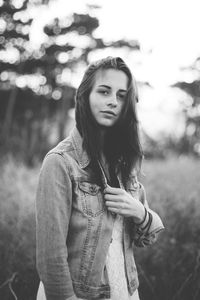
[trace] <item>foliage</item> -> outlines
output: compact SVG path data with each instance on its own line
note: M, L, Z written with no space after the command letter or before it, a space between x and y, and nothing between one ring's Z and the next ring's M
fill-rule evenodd
M48 26L52 29L52 32L46 32L48 39L46 43L43 43L39 49L32 49L29 37L31 26L33 20L30 16L30 12L34 4L34 0L22 0L20 6L18 2L12 0L0 2L0 16L1 26L0 30L3 35L0 40L0 66L1 70L0 75L0 92L3 100L0 102L2 120L0 120L1 138L1 145L4 152L11 151L14 147L13 138L17 138L19 147L24 140L23 131L27 136L35 136L30 140L26 138L29 147L36 149L49 133L42 130L43 122L45 120L51 124L52 120L49 111L52 104L55 100L63 100L57 105L52 105L56 108L54 118L59 110L57 139L62 139L65 133L66 120L68 117L68 110L73 106L74 90L69 80L62 80L63 72L67 72L71 74L72 70L76 67L80 60L84 61L84 54L89 52L90 48L89 44L94 44L94 39L92 35L93 30L98 26L98 20L88 14L76 14L67 17L72 21L64 26L56 19L53 24ZM68 34L73 33L79 41L81 38L81 34L87 36L88 41L81 49L78 45L74 45L72 39L65 35L65 39L64 44L60 44L57 40L59 35L63 35L64 29ZM68 59L64 61L59 59L60 55L68 56ZM24 159L31 164L33 157L29 156ZM40 0L36 4L42 6L43 2L48 2ZM36 108L35 103L39 104ZM24 126L28 123L28 127Z
M191 74L196 74L195 79L190 82L186 82L182 81L172 85L179 88L188 94L189 99L186 103L182 102L183 113L185 117L185 131L177 146L179 152L184 153L193 153L199 156L200 154L200 97L200 57L195 60L192 66L189 67L187 71L191 71Z
M26 168L20 163L15 162L13 159L9 158L6 163L1 161L0 188L0 267L0 285L13 275L15 272L16 274L11 286L18 296L20 300L34 300L34 291L36 292L38 281L37 274L35 268L35 228L34 199L37 181L38 169L31 170ZM0 289L0 299L9 300L14 299L9 290L7 285L6 285Z
M145 249L137 249L137 259L139 267L141 296L143 300L186 300L188 299L195 300L199 299L200 295L199 274L200 276L200 255L199 246L200 242L199 205L199 199L200 189L199 182L200 178L199 165L198 161L191 159L182 157L176 158L169 161L154 161L144 163L144 173L147 175L141 179L146 187L147 196L151 206L162 218L166 229L161 235L157 243L154 245Z

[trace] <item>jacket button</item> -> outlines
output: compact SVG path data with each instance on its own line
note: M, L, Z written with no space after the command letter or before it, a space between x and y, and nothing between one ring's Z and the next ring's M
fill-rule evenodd
M91 193L92 193L96 191L96 188L92 186L91 185L89 189Z

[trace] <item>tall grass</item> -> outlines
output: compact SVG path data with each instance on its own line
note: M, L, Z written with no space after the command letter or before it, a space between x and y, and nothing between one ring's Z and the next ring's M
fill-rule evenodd
M140 281L140 288L141 300L200 300L200 209L199 205L200 199L200 161L187 158L179 158L163 161L145 161L143 167L144 175L140 179L145 186L148 200L151 207L159 213L162 218L166 228L155 245L145 248L135 249ZM16 272L12 286L19 300L31 300L35 299L38 282L38 278L35 268L35 208L34 204L39 168L30 169L10 157L7 161L1 162L0 183L0 286ZM8 285L4 285L0 290L0 299L7 300L14 299Z
M156 210L161 216L166 228L155 245L149 248L137 250L137 258L139 265L140 280L141 284L140 289L143 300L195 300L200 299L200 216L200 161L185 157L181 157L165 161L148 161L144 162L143 172L146 174L141 179L146 188L147 197L152 208Z
M20 300L24 299L28 300L34 299L34 286L36 289L37 279L37 275L35 269L35 226L34 203L38 174L38 168L32 169L28 169L21 163L16 161L10 157L7 161L1 162L0 185L0 285L17 272L12 283L13 288L17 293ZM0 299L6 300L9 299L14 299L7 284L4 287L0 289Z

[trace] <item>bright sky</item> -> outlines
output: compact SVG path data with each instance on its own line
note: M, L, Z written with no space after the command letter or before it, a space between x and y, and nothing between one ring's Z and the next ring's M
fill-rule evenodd
M34 45L45 38L41 33L40 29L55 16L62 16L64 17L74 11L81 13L85 11L85 3L96 3L103 7L95 13L101 24L95 33L95 37L100 37L106 40L115 40L123 38L128 39L137 39L141 46L141 52L133 52L132 54L123 52L113 53L113 49L97 53L91 57L92 60L107 55L120 55L127 63L131 68L133 73L138 81L147 81L152 85L152 89L145 88L140 91L139 116L141 123L147 132L153 136L160 134L167 133L181 132L182 126L179 101L187 96L182 92L177 90L173 90L168 86L179 80L192 81L196 74L188 72L182 72L180 68L190 66L200 54L200 41L199 37L200 19L199 15L200 9L200 0L125 0L121 1L111 0L99 0L95 1L77 0L70 1L62 0L57 0L52 2L48 10L46 9L35 12L35 20L33 25L31 38Z

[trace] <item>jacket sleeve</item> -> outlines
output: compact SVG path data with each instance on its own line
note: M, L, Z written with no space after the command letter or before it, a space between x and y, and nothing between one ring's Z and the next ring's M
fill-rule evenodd
M67 261L68 255L66 241L72 204L72 185L65 160L61 154L55 153L50 153L45 158L40 173L36 199L36 256L37 268L40 278L43 283L47 300L56 300L77 299L74 293L69 269Z
M164 226L161 219L157 213L150 209L146 198L146 195L144 187L141 183L139 183L140 187L139 194L139 199L145 207L145 211L146 211L144 220L139 224L135 223L134 226L134 237L133 235L134 244L139 247L143 247L147 245L153 244L157 239L158 238L158 234L164 229Z

